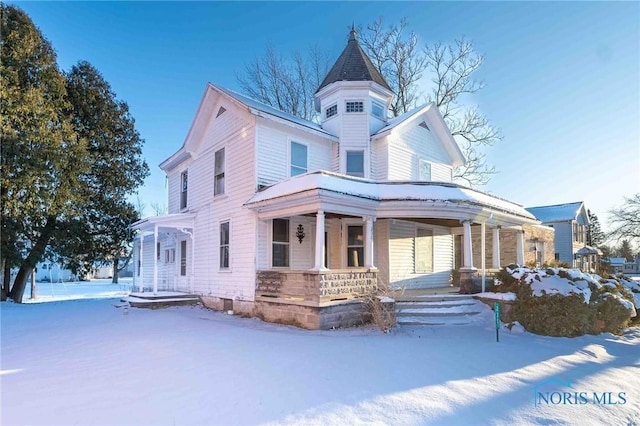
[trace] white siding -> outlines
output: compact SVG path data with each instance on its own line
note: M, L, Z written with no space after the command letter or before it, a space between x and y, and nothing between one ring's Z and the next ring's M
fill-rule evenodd
M401 133L390 138L388 145L388 180L419 180L419 160L424 160L431 163L431 181L452 181L452 171L451 160L442 144L432 132L412 123L407 129L403 129ZM376 153L376 159L380 154Z
M371 161L371 178L377 180L384 180L388 179L388 161L389 157L388 153L389 147L386 139L385 139L372 142L371 147L372 158Z
M288 178L290 174L289 145L291 141L298 142L307 146L308 161L307 166L309 172L319 170L333 170L332 141L304 132L277 124L263 121L258 126L257 149L257 155L258 185L271 185Z
M555 231L554 244L555 253L559 253L559 261L566 262L572 266L574 261L573 256L573 245L572 241L573 237L572 230L572 226L571 222L555 222L553 223L545 223L545 225L552 225Z
M448 229L434 226L420 225L412 222L397 220L392 220L390 224L389 257L389 279L391 288L423 288L445 286L449 285L450 274L453 267L453 238ZM426 227L433 230L434 235L433 250L434 256L433 273L415 273L414 264L414 240L417 226Z

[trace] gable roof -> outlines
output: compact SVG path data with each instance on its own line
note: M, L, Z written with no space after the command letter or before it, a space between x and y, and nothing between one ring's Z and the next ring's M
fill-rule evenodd
M316 93L326 86L338 81L373 81L379 84L386 89L393 92L391 88L383 77L360 46L356 37L356 31L352 27L347 45L333 66L320 85Z
M416 108L389 120L386 126L375 132L371 135L371 139L374 140L381 138L390 134L404 126L408 125L413 122L420 121L425 119L432 129L443 143L444 148L452 160L454 166L458 166L463 165L466 161L463 153L451 133L435 103L429 103Z
M584 206L583 201L563 204L546 206L530 207L526 208L526 210L533 214L538 219L543 223L550 222L557 222L575 220Z
M318 124L282 111L226 88L209 83L210 86L224 93L249 108L250 112L255 115L264 116L263 114L281 119L321 133L325 136L328 136L337 141L337 137L324 129Z

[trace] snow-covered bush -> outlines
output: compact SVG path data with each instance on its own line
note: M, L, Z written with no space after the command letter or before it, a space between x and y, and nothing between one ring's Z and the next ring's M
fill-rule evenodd
M497 274L495 292L514 292L517 297L513 312L514 316L527 330L539 334L558 336L576 336L584 334L596 334L602 332L620 333L636 315L636 307L640 308L640 300L634 300L634 296L627 281L612 277L605 279L599 276L582 272L576 269L557 268L535 269L524 268L517 265L510 265Z

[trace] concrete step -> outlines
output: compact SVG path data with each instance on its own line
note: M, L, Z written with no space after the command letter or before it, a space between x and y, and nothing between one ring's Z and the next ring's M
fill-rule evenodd
M431 316L435 317L448 316L454 316L477 315L482 311L476 306L462 308L458 307L452 308L442 308L420 309L404 309L396 310L396 314L398 317L403 316Z
M396 302L436 302L455 301L470 300L474 300L471 295L457 295L455 294L443 295L437 294L439 295L416 295L412 296L404 295L392 296Z
M460 301L452 301L436 302L438 301L430 302L426 301L410 302L396 302L396 309L412 309L431 308L435 308L439 309L455 307L476 306L476 302L472 300L462 300Z
M410 316L405 317L398 317L397 322L399 325L414 326L436 326L459 325L468 325L473 323L473 319L469 316L451 317L430 317Z
M143 298L134 296L130 296L120 299L124 302L128 302L131 307L156 309L174 306L195 305L200 303L199 297L190 295L189 296L152 298Z

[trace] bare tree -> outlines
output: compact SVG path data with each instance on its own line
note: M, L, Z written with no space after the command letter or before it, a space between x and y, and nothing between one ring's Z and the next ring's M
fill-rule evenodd
M609 220L612 227L611 236L618 239L626 239L640 242L640 193L637 193L629 198L624 198L625 201L622 206L609 210Z
M496 171L494 167L487 164L484 150L502 139L501 133L476 106L466 106L461 98L479 92L484 86L484 82L474 79L474 74L482 65L484 57L477 53L469 40L462 38L449 46L438 42L422 48L418 34L409 30L407 20L403 19L397 24L385 26L382 17L360 30L359 43L395 93L390 108L391 115L397 116L410 110L425 102L435 102L466 158L466 163L454 171L454 179L473 185L485 185ZM243 92L260 102L312 121L318 118L313 105L315 91L328 71L329 58L316 47L310 49L305 56L297 53L288 58L278 52L270 44L266 49L265 54L246 65L244 72L236 75ZM425 76L431 77L432 86L426 94L421 91L421 82Z
M272 45L268 45L263 56L255 59L246 65L243 73L235 75L240 84L242 91L252 98L280 110L308 120L317 120L317 115L314 106L314 94L328 70L328 57L317 46L313 46L308 49L305 55L295 51L289 58L277 51Z
M397 116L415 107L422 97L419 88L419 81L422 77L428 65L428 58L424 50L420 48L418 35L412 31L407 32L407 21L405 17L396 25L392 25L387 28L383 28L383 19L381 18L366 26L366 31L361 31L359 39L361 45L368 55L374 65L383 76L396 95L390 107L392 115Z
M440 110L452 134L456 139L466 159L465 165L457 168L454 173L454 179L465 181L468 185L486 184L496 171L494 167L487 164L484 148L493 145L502 139L500 132L479 110L476 106L465 106L459 98L479 92L484 86L483 82L475 79L473 75L482 65L484 57L476 52L471 42L463 37L450 46L437 42L420 50L418 34L407 29L407 19L402 19L400 23L384 27L382 17L373 23L368 25L360 37L361 44L378 70L384 75L396 95L390 109L393 116L397 116L418 106L419 102L426 100L435 103ZM424 74L431 76L432 88L426 96L422 96L420 89L420 80Z

